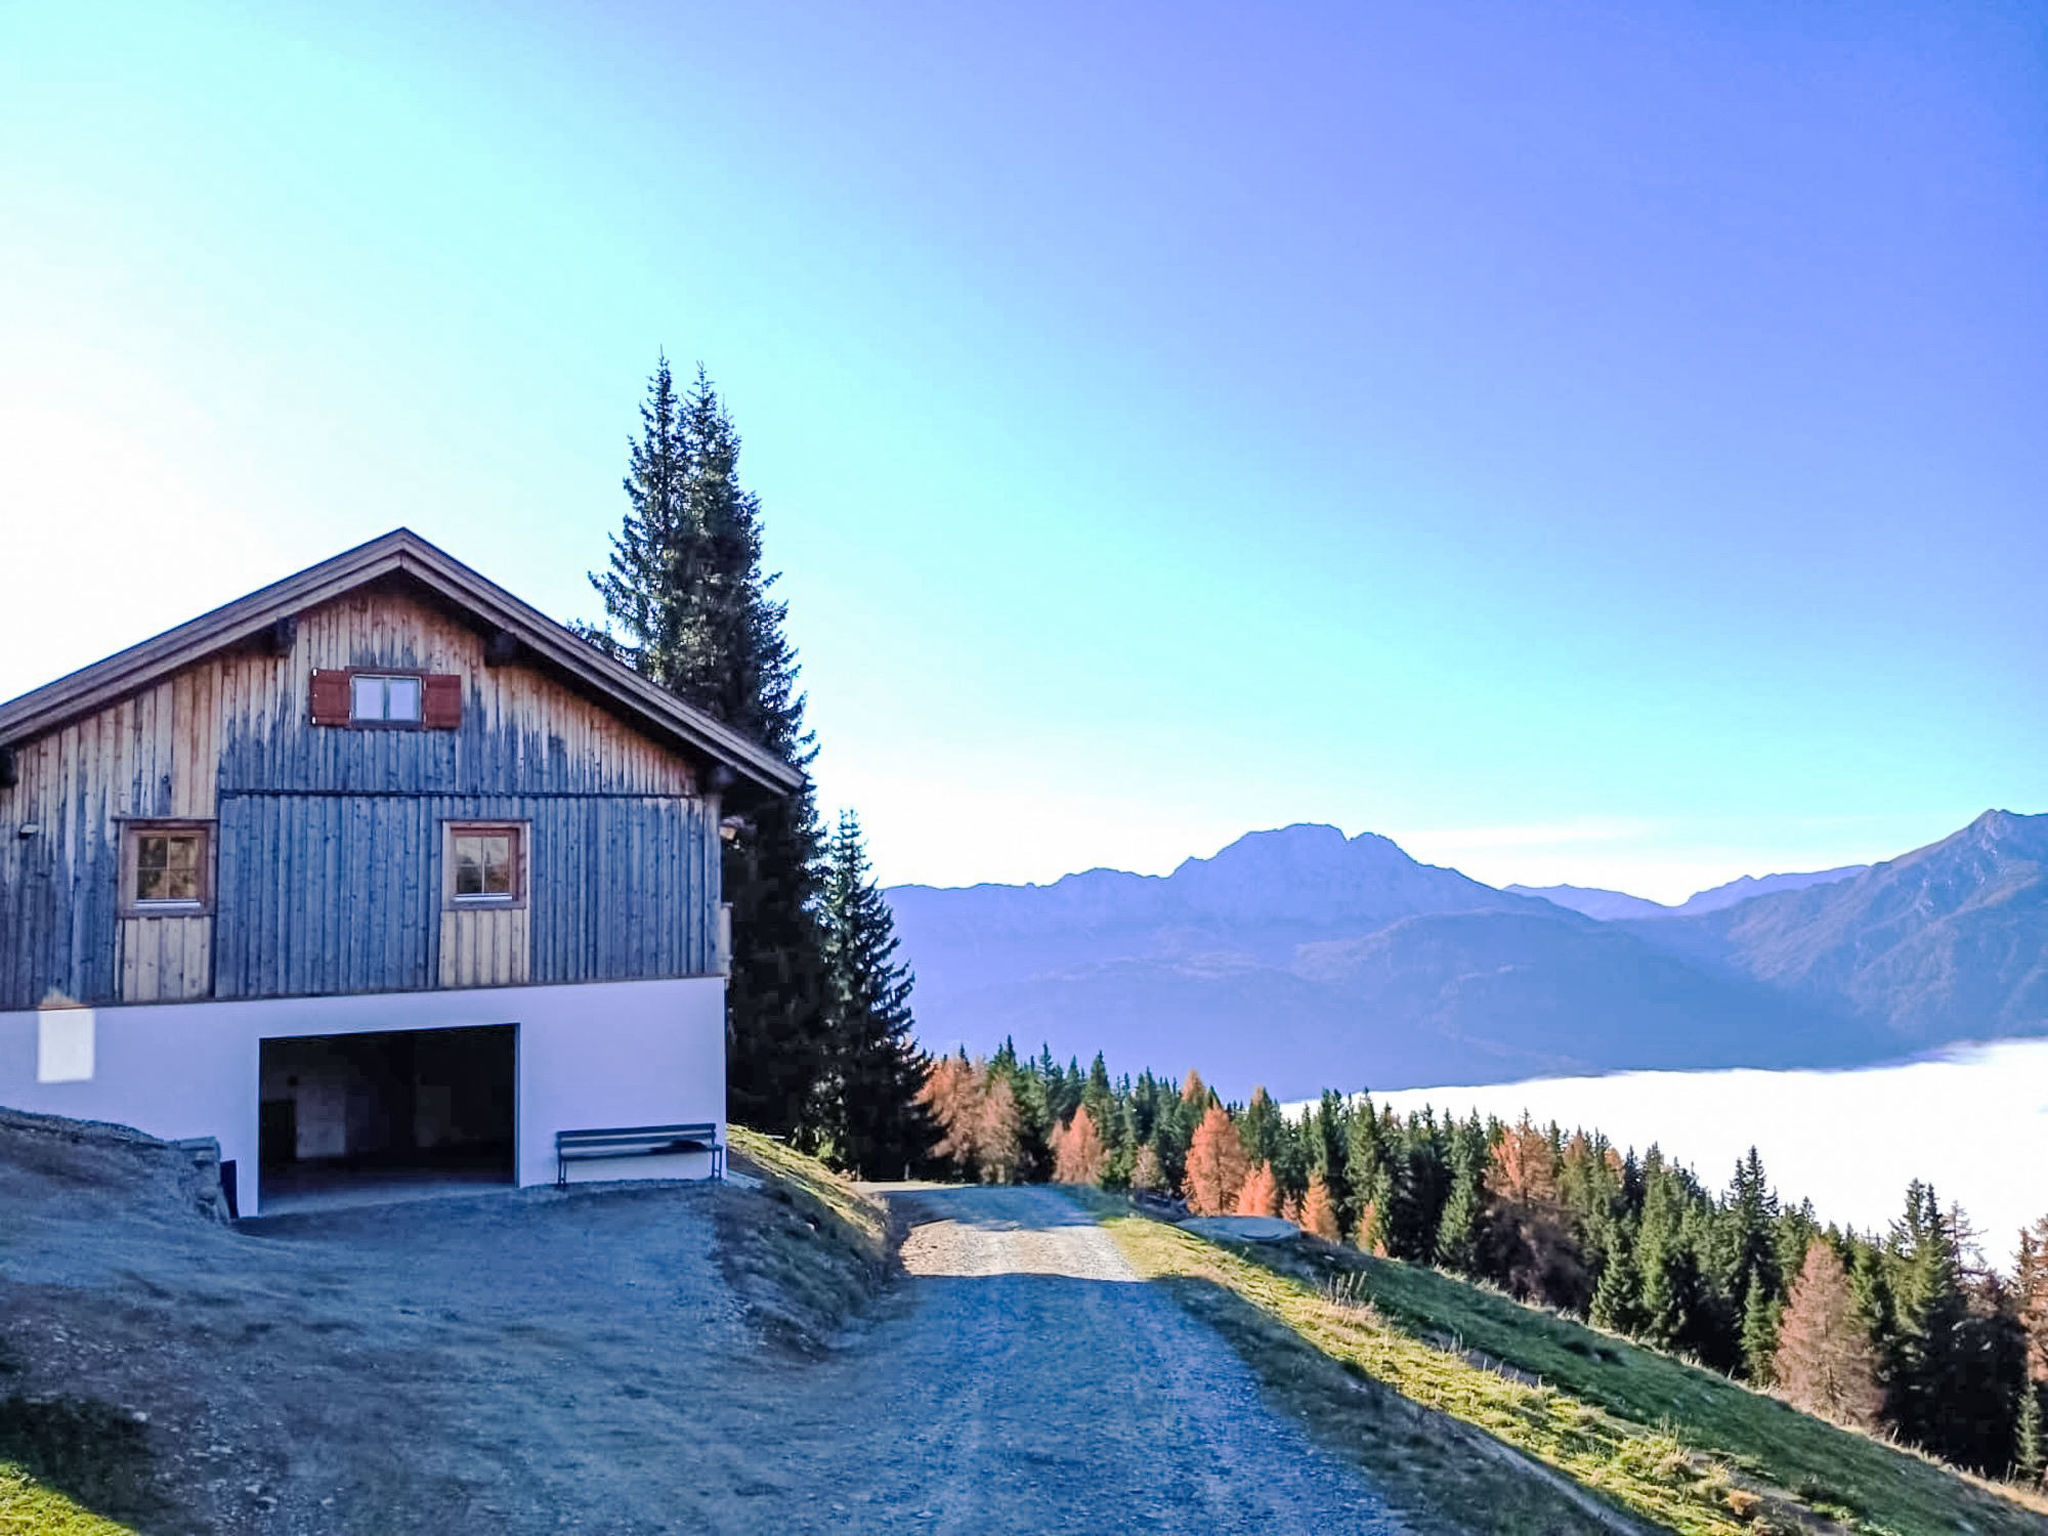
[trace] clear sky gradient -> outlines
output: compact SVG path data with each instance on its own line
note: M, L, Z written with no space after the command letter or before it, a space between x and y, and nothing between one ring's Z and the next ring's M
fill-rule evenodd
M1097 863L1160 871L1251 828L1307 819L1377 830L1487 880L1609 884L1668 900L1734 875L1879 858L1947 833L1987 807L2048 810L2048 12L2029 5L839 6L0 7L0 695L6 697L402 522L564 619L595 614L585 583L619 517L625 439L656 351L709 365L735 409L806 672L825 803L858 806L887 880L1046 879Z

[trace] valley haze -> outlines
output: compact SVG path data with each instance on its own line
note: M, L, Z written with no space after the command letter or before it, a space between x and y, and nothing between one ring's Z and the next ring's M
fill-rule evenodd
M1739 882L1645 915L1620 893L1492 888L1451 869L1417 863L1387 837L1306 824L1248 834L1208 859L1189 859L1166 877L1096 869L1041 886L893 887L888 893L906 958L916 972L920 1035L929 1050L987 1052L1009 1037L1023 1050L1088 1060L1101 1050L1113 1071L1200 1072L1224 1094L1241 1099L1259 1084L1281 1097L1305 1097L1325 1087L1391 1089L1651 1070L1847 1068L1912 1058L1956 1043L2048 1034L2048 817L1991 810L1943 840L1873 865Z

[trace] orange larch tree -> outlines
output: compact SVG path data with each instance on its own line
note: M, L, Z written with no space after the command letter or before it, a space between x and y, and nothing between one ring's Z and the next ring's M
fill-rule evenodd
M1108 1159L1107 1151L1086 1105L1077 1108L1065 1126L1055 1132L1053 1182L1074 1185L1099 1185Z
M1792 1287L1781 1324L1774 1366L1775 1380L1796 1407L1842 1423L1864 1428L1875 1427L1884 1402L1877 1378L1877 1358L1867 1326L1857 1314L1853 1294L1842 1263L1829 1242L1816 1240L1809 1246L1802 1271Z
M975 1159L981 1182L1006 1184L1016 1182L1022 1157L1023 1129L1022 1117L1009 1076L1003 1073L986 1073L976 1136Z
M1526 1205L1548 1204L1557 1201L1559 1185L1558 1157L1550 1137L1536 1128L1526 1114L1517 1125L1509 1129L1493 1149L1485 1179L1487 1190L1498 1198Z
M1186 1161L1185 1194L1190 1211L1197 1215L1218 1215L1230 1213L1249 1172L1241 1141L1227 1111L1221 1105L1212 1103L1194 1133Z
M1281 1198L1277 1178L1270 1162L1262 1162L1243 1182L1235 1202L1234 1213L1241 1216L1276 1217L1280 1215Z
M941 1056L932 1061L916 1101L927 1109L941 1134L931 1149L933 1156L951 1161L967 1177L977 1176L979 1135L984 1109L984 1072L961 1056Z
M1338 1216L1323 1175L1318 1172L1311 1176L1302 1205L1300 1224L1305 1231L1316 1237L1332 1242L1341 1240L1341 1230Z

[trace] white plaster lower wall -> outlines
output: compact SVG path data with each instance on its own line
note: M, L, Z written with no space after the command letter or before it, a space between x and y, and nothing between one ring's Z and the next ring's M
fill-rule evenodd
M724 980L711 978L455 990L334 997L120 1006L92 1010L90 1077L39 1081L40 1011L0 1013L0 1104L25 1111L120 1123L166 1139L213 1136L237 1166L241 1211L248 1216L260 1210L257 1160L260 1041L273 1038L504 1024L517 1025L517 1177L520 1184L550 1183L555 1179L554 1134L563 1129L710 1122L725 1128ZM571 1169L578 1179L701 1176L709 1172L709 1156L610 1159ZM76 1061L80 1018L66 1019L67 1061Z

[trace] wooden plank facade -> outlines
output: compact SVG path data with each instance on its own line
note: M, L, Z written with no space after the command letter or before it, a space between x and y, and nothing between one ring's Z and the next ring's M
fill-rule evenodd
M714 974L718 964L719 795L698 782L703 764L635 725L627 712L527 657L489 664L490 628L407 576L387 575L297 613L288 650L230 645L42 734L11 740L14 784L0 788L0 1011L34 1007L56 995L84 1005L278 997L528 983L612 981ZM307 697L315 670L350 669L453 675L461 680L461 722L454 730L312 726ZM171 817L210 829L209 911L131 916L121 905L122 824ZM510 823L522 829L522 899L507 908L463 910L448 902L447 826L460 822Z

